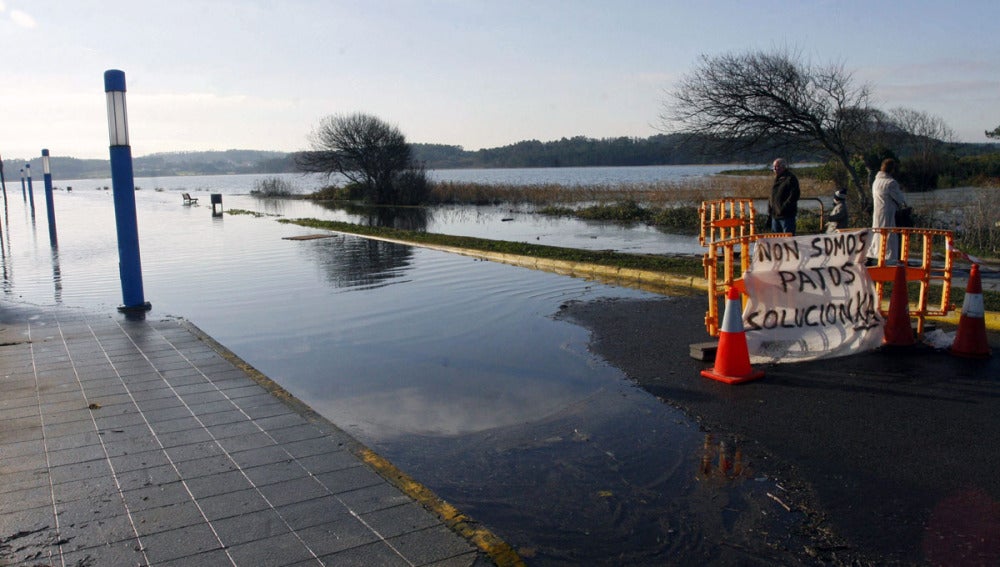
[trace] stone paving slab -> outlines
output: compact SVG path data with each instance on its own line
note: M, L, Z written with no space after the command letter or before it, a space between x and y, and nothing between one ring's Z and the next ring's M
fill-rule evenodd
M484 566L496 563L433 513L369 466L358 454L356 441L279 390L262 383L193 328L178 321L154 321L57 309L38 310L2 307L0 317L0 565L247 565Z

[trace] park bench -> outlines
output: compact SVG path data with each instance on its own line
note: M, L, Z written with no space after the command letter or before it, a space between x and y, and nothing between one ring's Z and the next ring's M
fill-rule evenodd
M187 205L196 204L199 198L195 198L191 197L189 193L185 192L186 193L182 193L183 200L183 204Z

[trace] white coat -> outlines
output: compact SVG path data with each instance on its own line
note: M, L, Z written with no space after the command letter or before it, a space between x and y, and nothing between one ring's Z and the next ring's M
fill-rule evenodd
M877 174L872 186L873 200L873 227L895 227L895 214L898 209L906 206L905 198L898 182L889 175L881 171Z
M898 209L906 206L906 202L899 183L888 174L880 171L877 174L872 186L873 200L873 215L872 224L873 228L882 227L896 227L895 214ZM891 264L898 261L898 235L892 235L888 238L886 257L886 263ZM877 234L873 241L869 253L869 257L877 258L880 238Z

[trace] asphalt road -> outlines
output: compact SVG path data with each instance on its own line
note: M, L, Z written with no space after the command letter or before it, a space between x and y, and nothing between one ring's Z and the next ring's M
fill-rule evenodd
M995 356L985 360L962 359L921 345L903 350L869 352L831 360L762 367L765 378L740 385L729 385L701 377L699 371L712 365L689 357L689 344L710 340L703 329L704 301L703 297L573 303L566 306L562 315L592 330L591 350L624 371L629 377L663 401L683 409L706 430L739 437L757 468L783 481L789 506L805 511L812 530L840 552L838 561L870 564L1000 564L1000 418L1000 339L991 333L989 340Z

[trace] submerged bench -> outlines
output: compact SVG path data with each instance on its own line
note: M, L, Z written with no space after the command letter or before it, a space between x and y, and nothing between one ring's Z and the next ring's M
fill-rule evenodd
M185 192L186 193L182 193L183 200L183 204L188 205L192 204L196 204L199 198L195 198L191 197L189 193Z

